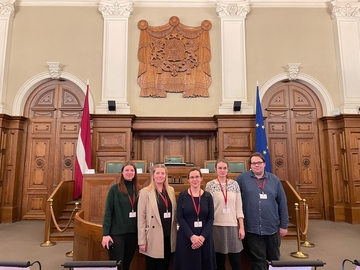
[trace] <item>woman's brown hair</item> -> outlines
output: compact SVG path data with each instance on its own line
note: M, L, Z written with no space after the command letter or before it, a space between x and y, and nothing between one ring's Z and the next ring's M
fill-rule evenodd
M118 190L123 193L128 194L128 193L127 189L125 185L125 181L126 181L123 175L124 168L129 165L132 166L135 172L135 174L132 180L133 184L133 188L135 193L135 195L137 195L139 191L139 186L137 172L136 167L134 163L130 161L127 161L123 163L123 166L120 173L121 173L120 177L116 177L119 178L120 178L118 184Z

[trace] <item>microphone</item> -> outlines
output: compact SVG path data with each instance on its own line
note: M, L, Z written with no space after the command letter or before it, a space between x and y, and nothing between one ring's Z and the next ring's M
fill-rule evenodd
M0 261L0 266L4 266L9 267L7 266L16 267L21 267L23 268L31 266L31 265L30 261Z
M275 267L298 267L302 266L303 267L308 266L312 266L316 267L320 266L321 267L325 265L325 264L323 261L319 260L304 260L302 261L271 261L270 264L271 265Z
M360 266L360 260L354 260L353 264L354 263L355 264L353 265Z

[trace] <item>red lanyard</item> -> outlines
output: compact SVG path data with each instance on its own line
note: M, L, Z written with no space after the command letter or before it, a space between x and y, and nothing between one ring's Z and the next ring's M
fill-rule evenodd
M197 215L197 220L199 220L200 208L201 194L201 190L199 190L199 203L197 208L196 205L191 189L189 189L190 191L191 196L194 208Z
M227 199L228 195L227 197L228 193L227 195L228 189L228 179L226 179L226 194L225 194L223 189L222 186L222 185L219 179L217 179L219 183L220 187L221 190L224 198L225 204L226 207L227 205Z
M160 192L159 191L156 187L156 189L157 191L160 197L161 197L165 204L166 210L167 213L168 211L168 200L166 196L165 196Z
M133 190L133 196L132 200L131 198L128 193L128 197L132 208L132 212L134 212L134 206L136 198L135 195L135 190Z
M262 191L263 192L264 192L264 188L266 183L266 179L265 177L262 185L261 186L257 178L255 180L258 186Z

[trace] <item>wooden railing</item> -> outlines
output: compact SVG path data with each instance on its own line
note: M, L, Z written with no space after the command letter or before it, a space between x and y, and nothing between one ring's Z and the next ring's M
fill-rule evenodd
M54 230L54 221L53 223L50 207L52 207L55 217L60 217L63 211L66 207L67 203L73 200L74 186L74 180L67 180L59 183L59 184L49 197L46 202L46 212L45 223L44 238L44 242L43 246L45 246L47 242L51 241L51 234Z
M289 223L295 226L296 228L297 222L296 217L295 203L299 203L299 223L301 227L299 228L304 228L307 221L306 222L305 207L305 203L304 201L298 193L290 183L289 181L284 181L282 180L281 182L285 192L287 198L287 202L289 217ZM300 237L303 238L303 236Z

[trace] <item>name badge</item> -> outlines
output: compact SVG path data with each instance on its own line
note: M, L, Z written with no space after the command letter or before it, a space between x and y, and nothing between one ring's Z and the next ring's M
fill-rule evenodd
M260 197L260 199L267 199L267 194L262 194L261 192Z
M202 227L202 221L195 221L194 223L194 227L197 228Z
M164 218L171 218L171 212L165 212L164 214Z
M228 208L224 208L223 210L223 214L227 214L231 212L230 211Z
M129 218L136 218L136 212L130 212L129 214Z

